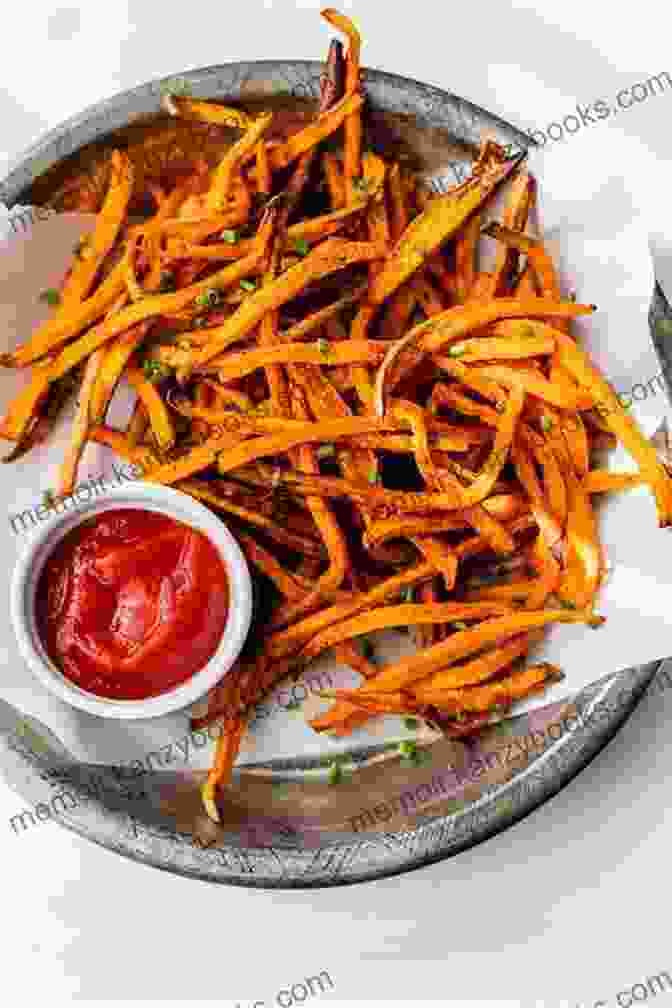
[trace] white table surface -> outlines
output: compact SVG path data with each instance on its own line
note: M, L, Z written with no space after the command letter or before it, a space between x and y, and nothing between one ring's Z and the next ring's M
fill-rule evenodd
M672 813L668 811L667 756L672 757L672 689L648 698L603 753L561 793L517 826L469 852L409 875L355 887L300 893L251 891L192 882L120 858L48 823L15 836L7 820L24 805L0 780L0 862L3 867L2 1000L10 1004L18 995L48 1004L85 1000L211 1001L248 1008L293 1003L278 993L327 970L334 987L303 1002L414 1004L425 1001L459 1005L627 1006L641 1002L672 1003L672 957L666 924ZM366 39L364 63L443 86L526 128L542 127L574 111L577 102L592 102L661 73L671 64L666 8L649 0L630 5L549 0L447 4L422 0L406 5L374 0L340 4L357 17ZM154 77L239 58L320 58L329 35L312 0L247 0L243 4L125 0L58 7L28 0L5 11L0 82L0 171L35 138L86 105ZM642 140L663 161L672 158L672 88L621 115L618 128ZM660 197L667 209L670 187Z

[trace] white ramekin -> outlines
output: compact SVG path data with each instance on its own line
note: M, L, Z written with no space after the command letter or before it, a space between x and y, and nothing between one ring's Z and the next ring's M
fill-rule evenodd
M11 617L21 654L40 682L59 698L72 706L98 716L119 719L151 718L173 712L190 704L202 696L224 676L239 655L250 627L252 612L252 586L248 567L241 549L223 522L194 499L180 492L155 484L135 481L106 489L104 496L59 515L54 515L30 533L28 541L16 564L11 585ZM48 557L66 534L92 515L119 508L136 508L162 513L205 534L219 552L226 569L229 585L229 608L228 619L218 649L210 661L187 681L161 695L141 700L119 700L102 697L82 689L65 677L48 656L40 637L35 618L35 596L40 576Z

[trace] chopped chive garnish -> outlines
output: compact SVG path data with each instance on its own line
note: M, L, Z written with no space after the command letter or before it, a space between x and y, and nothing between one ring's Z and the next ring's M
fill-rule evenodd
M305 256L309 253L310 249L308 242L304 239L297 239L294 244L294 249L297 254L301 256Z
M195 302L197 306L205 308L215 307L220 304L223 299L221 291L216 288L211 288L196 297Z
M540 425L543 432L547 433L551 430L553 426L553 422L551 418L545 414L540 417Z
M417 760L418 752L417 745L414 741L406 740L400 743L397 750L404 760L413 761Z
M169 368L160 361L153 359L146 359L143 364L143 372L148 381L152 383L157 383L169 376L171 372Z
M330 344L328 340L324 338L319 338L317 342L319 351L322 356L327 357L330 355L331 349Z
M223 241L229 244L236 244L238 241L240 236L238 231L233 229L226 229L221 232L221 237Z
M329 765L328 772L328 783L331 785L335 785L341 782L343 775L341 766L339 762L334 761Z
M53 307L59 305L61 300L59 292L54 288L44 290L40 293L39 298L40 301Z
M245 291L251 292L256 290L256 285L255 281L247 279L249 280L240 280L240 288Z
M370 484L376 484L378 481L378 474L376 469L372 468L368 474L368 480Z
M399 597L400 601L409 603L414 601L414 589L411 585L401 590Z
M452 623L454 629L458 631L463 631L468 629L467 624L463 621L456 621Z
M326 443L319 446L316 454L319 459L326 459L334 457L336 453L335 445L328 443Z
M450 346L448 349L449 356L454 357L458 357L463 355L466 351L466 347L463 342L459 342Z

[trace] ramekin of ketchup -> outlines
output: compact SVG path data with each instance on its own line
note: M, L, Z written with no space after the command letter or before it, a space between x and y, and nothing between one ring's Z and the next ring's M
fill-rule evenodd
M104 497L41 527L18 562L12 584L12 617L21 652L31 669L49 689L71 705L102 716L121 718L153 717L176 710L196 700L223 677L238 657L250 627L252 608L252 591L249 571L242 551L222 521L199 503L177 491L150 483L132 483L112 489Z

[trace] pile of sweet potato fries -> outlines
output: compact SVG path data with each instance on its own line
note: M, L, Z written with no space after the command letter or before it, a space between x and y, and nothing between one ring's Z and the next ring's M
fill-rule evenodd
M661 526L672 517L672 482L650 446L570 332L572 320L595 310L562 293L554 264L534 228L535 185L521 158L511 160L494 141L484 142L469 179L444 195L431 195L405 163L363 148L365 112L358 31L346 17L327 9L323 16L348 38L331 42L316 119L288 136L273 135L273 116L177 96L165 102L172 116L232 127L241 134L216 163L196 162L185 177L153 183L142 196L153 208L141 221L128 213L137 197L130 160L121 149L111 155L108 187L92 232L76 254L52 317L2 363L31 369L31 380L10 405L0 432L15 443L14 458L44 436L75 374L79 392L71 440L57 492L71 493L84 446L92 440L143 466L145 478L190 493L230 521L251 564L273 583L282 598L259 633L260 650L241 659L209 698L209 709L194 726L220 719L224 726L203 796L208 815L217 820L217 793L229 780L250 708L270 689L327 649L364 677L360 688L332 691L332 708L311 724L344 735L378 713L425 716L455 737L473 732L518 699L558 679L560 671L546 663L525 665L524 658L546 626L559 621L600 625L592 607L605 569L594 513L594 495L645 483L654 494ZM417 653L394 664L376 665L360 638L380 630L402 627L415 634ZM636 473L614 475L596 466L594 452L618 439L636 462ZM138 396L126 430L105 425L112 395L124 379ZM491 197L506 183L501 223L485 221ZM482 233L498 252L489 270L482 267Z

